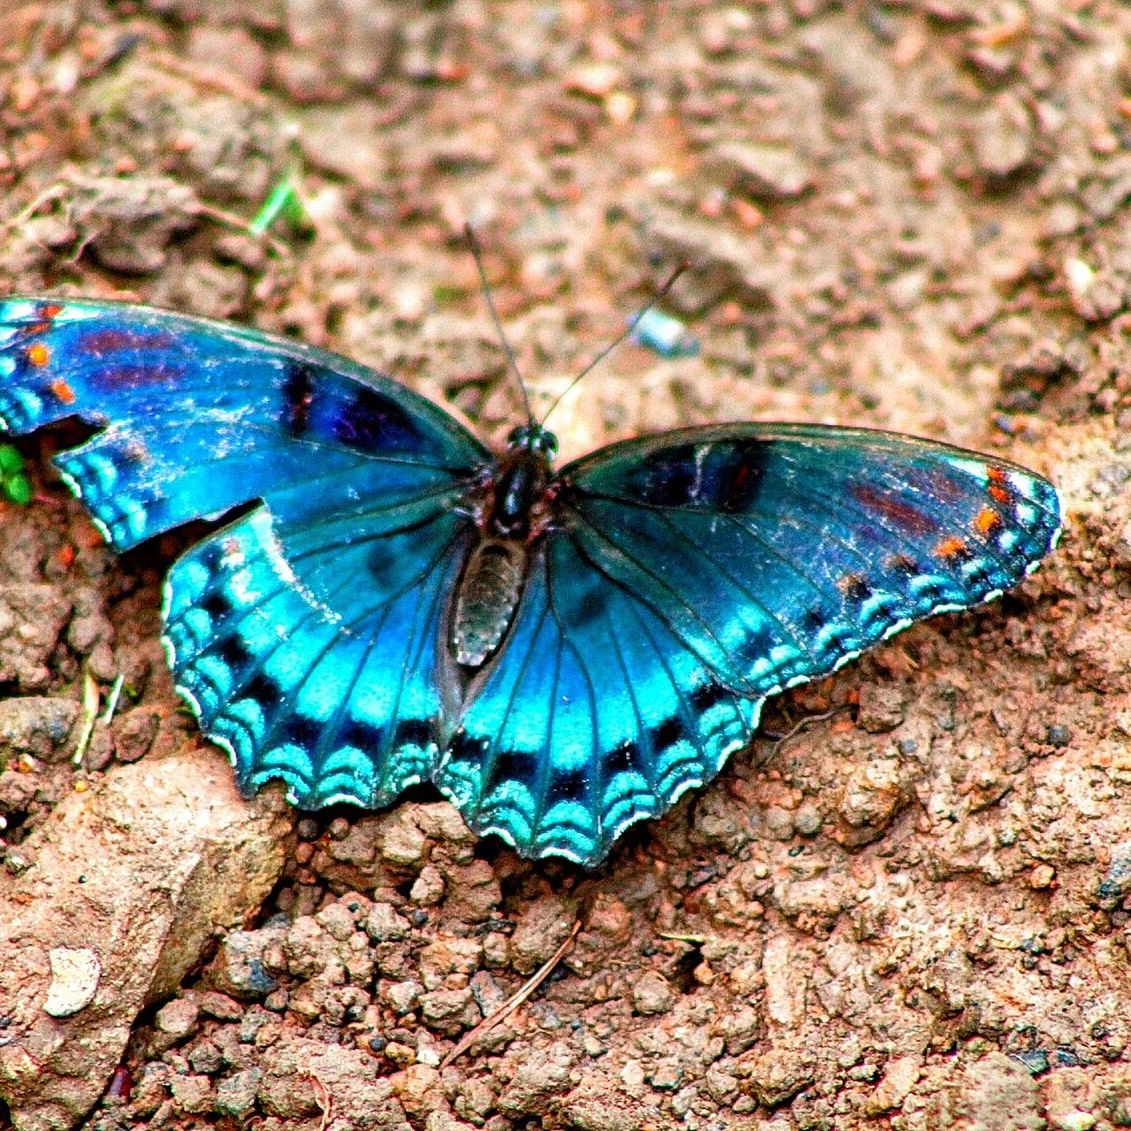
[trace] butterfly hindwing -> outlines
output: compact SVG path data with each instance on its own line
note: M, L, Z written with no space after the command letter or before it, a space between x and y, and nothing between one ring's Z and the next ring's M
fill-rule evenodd
M586 865L600 862L625 826L666 811L684 791L715 776L730 753L747 742L757 724L760 702L727 690L660 617L588 561L570 538L552 536L532 567L520 609L507 644L467 708L436 779L478 833L495 832L530 855L561 855Z
M431 502L421 524L342 545L324 541L316 528L277 536L267 509L257 510L186 552L171 568L166 588L165 641L178 689L194 708L205 732L230 751L241 786L250 794L275 776L285 780L297 805L315 809L342 799L372 808L389 803L403 788L429 778L438 752L443 702L438 684L440 623L467 536L454 512L436 512ZM381 563L374 561L373 542L379 544Z
M365 805L386 804L403 786L428 777L441 742L437 656L446 604L467 541L469 521L455 508L467 479L488 457L484 448L441 409L386 378L329 353L222 324L131 306L88 302L0 301L0 425L17 434L71 416L101 428L86 443L57 457L58 465L119 550L195 517L217 517L236 505L263 500L257 507L185 553L169 572L164 634L178 687L198 713L204 732L230 750L242 785L251 791L273 777L284 778L297 802L313 808L344 797Z

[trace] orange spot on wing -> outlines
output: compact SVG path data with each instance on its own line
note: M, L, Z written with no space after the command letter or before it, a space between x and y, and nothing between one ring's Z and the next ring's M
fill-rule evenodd
M972 525L977 533L983 537L987 537L999 531L1003 525L1003 521L1000 515L991 508L982 508L975 518Z
M969 547L964 539L957 537L951 537L940 542L935 551L936 556L945 560L965 556L969 551Z
M1005 504L1011 501L1012 495L1006 472L1000 468L991 466L987 470L988 485L987 492L992 499L1000 504Z
M35 342L27 347L26 352L27 361L32 365L36 367L42 367L47 365L50 360L50 350L48 346L41 342Z
M60 379L51 383L50 390L59 401L66 405L70 405L74 404L77 398L75 393L67 382Z

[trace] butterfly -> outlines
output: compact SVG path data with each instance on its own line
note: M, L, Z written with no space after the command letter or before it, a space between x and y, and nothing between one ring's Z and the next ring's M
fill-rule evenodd
M1054 546L1061 530L1060 503L1051 483L1015 463L908 436L854 428L782 423L742 423L683 429L614 443L555 470L556 437L530 415L495 455L443 409L384 375L329 352L241 327L130 304L19 297L0 301L0 429L19 435L70 417L97 429L87 441L55 457L57 467L112 547L121 551L191 520L242 511L184 553L169 569L163 600L163 639L178 689L209 738L228 752L245 793L282 778L295 805L312 810L339 802L382 808L415 783L432 782L456 805L473 831L501 836L524 855L598 864L628 825L666 812L684 792L715 777L730 754L750 742L765 698L828 673L925 616L979 605L1022 581Z

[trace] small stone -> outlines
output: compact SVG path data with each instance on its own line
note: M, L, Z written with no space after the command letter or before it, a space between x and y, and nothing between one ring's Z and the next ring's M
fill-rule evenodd
M492 969L501 969L510 963L510 941L506 934L499 931L492 931L483 936L483 957L485 966Z
M972 143L975 161L980 173L992 181L1006 180L1036 165L1035 138L1032 118L1029 110L1019 98L1012 94L1005 94L998 99L974 120L972 128Z
M49 1016L60 1018L72 1016L88 1006L93 999L98 987L101 973L101 967L98 955L93 949L59 947L51 949L48 956L52 977L43 1009Z
M922 1066L921 1057L914 1055L906 1055L892 1060L887 1066L883 1077L866 1101L865 1110L868 1115L875 1116L900 1107L921 1074Z
M407 980L389 985L383 992L383 998L395 1012L401 1015L407 1014L417 1007L423 987L415 981Z
M564 79L564 88L571 93L577 93L593 98L603 98L611 93L623 80L623 70L613 63L603 62L588 62L575 67L568 72Z
M379 846L379 850L383 859L391 863L409 867L418 867L423 865L426 855L427 839L422 831L411 821L408 807L403 806L392 814L382 830Z
M33 696L0 700L0 747L52 762L62 762L73 753L72 736L81 711L79 703L65 699Z
M421 1018L431 1028L445 1035L453 1036L477 1023L481 1018L470 988L461 989L440 989L425 994L420 997Z
M168 246L175 235L195 226L201 207L192 190L168 177L136 175L128 178L108 177L94 178L74 186L70 200L71 216L91 253L103 267L129 275L141 275L156 272L166 264Z
M668 980L655 971L647 971L636 983L633 988L633 1003L635 1010L639 1013L647 1015L665 1013L671 1009L674 999L674 993Z
M348 909L340 903L334 903L328 905L318 912L315 917L316 921L331 937L340 942L348 941L355 932L354 920Z
M568 1085L573 1058L572 1050L563 1043L558 1043L547 1049L530 1049L518 1064L505 1090L500 1094L497 1105L500 1112L511 1119L527 1116L541 1116L545 1114L550 1097L563 1094Z
M202 1075L174 1075L170 1081L170 1089L179 1106L188 1114L202 1114L211 1110L213 1106L213 1099L210 1078Z
M186 998L178 998L167 1003L158 1010L155 1019L155 1029L169 1039L168 1047L185 1039L196 1029L199 1017L199 1008L196 1002Z
M725 297L731 297L752 309L762 309L774 305L774 294L778 281L773 271L751 242L706 221L689 217L673 210L657 210L650 216L644 235L645 250L671 262L690 261L694 266L681 279L680 286L667 296L669 303L684 314L695 314Z
M111 728L114 736L114 744L116 755L119 761L127 763L135 762L148 753L156 737L159 727L159 717L156 712L141 708L135 708L114 718Z
M243 1008L240 1003L228 995L212 991L202 991L197 998L201 1013L205 1016L224 1021L231 1022L239 1019L243 1012Z
M446 885L443 876L435 866L426 865L413 883L409 893L409 898L415 903L421 906L433 906L441 901L445 893Z
M569 935L576 917L576 906L574 900L552 896L544 896L531 903L517 925L510 942L511 961L516 971L526 974L531 973L548 960Z
M810 837L816 835L822 827L823 819L821 812L814 804L804 803L793 814L793 824L797 833L803 836Z
M874 684L866 683L860 688L856 724L867 733L877 734L891 732L904 721L906 705L905 695L902 688L888 684Z
M857 846L867 843L881 835L898 812L903 799L900 766L895 757L873 759L865 763L855 766L845 782L837 814L848 828L843 835L846 843Z
M208 1039L204 1039L194 1043L188 1054L188 1060L195 1073L203 1075L212 1075L220 1071L224 1064L224 1057L222 1051L216 1043Z
M263 1075L262 1070L257 1068L250 1068L233 1074L217 1084L215 1096L215 1109L220 1114L225 1114L239 1117L247 1114L253 1108Z
M1126 307L1128 296L1128 287L1126 281L1112 271L1104 269L1096 270L1078 257L1069 257L1065 262L1065 273L1070 299L1074 310L1082 319L1090 323L1110 321Z
M727 180L731 189L745 194L759 201L768 203L796 198L813 185L813 179L809 170L792 149L783 146L729 142L713 149L710 161L717 175Z
M278 945L284 933L280 927L245 931L231 931L223 939L216 957L209 971L210 980L217 989L239 998L252 998L264 996L276 988L277 982L265 967L264 956L269 947Z
M411 927L409 921L398 913L392 905L387 903L375 903L362 923L366 934L375 942L402 940L410 935Z
M646 1080L653 1088L663 1091L674 1091L679 1088L683 1080L684 1073L678 1061L669 1058L660 1061L652 1071L646 1075Z
M764 809L762 816L766 833L771 839L784 842L791 839L794 831L793 817L790 811L776 805L770 805Z
M811 1054L802 1049L781 1045L771 1047L769 1051L749 1061L749 1081L760 1103L768 1107L776 1106L791 1098L808 1086L814 1080L814 1067Z
M496 978L488 970L477 970L470 979L470 988L477 1004L485 1017L489 1016L501 1008L507 1000L507 994Z

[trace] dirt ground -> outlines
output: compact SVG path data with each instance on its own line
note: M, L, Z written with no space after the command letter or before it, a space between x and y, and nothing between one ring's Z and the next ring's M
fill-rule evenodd
M294 334L394 373L500 440L520 409L460 228L471 220L536 409L563 388L682 259L692 264L665 303L700 344L696 357L670 358L627 344L584 380L551 418L566 457L638 431L719 420L792 419L896 428L1005 454L1048 474L1061 488L1069 522L1060 548L1031 580L990 607L921 624L826 681L777 700L752 748L661 822L635 828L599 871L524 861L496 841L471 838L452 808L425 790L388 812L295 813L272 791L249 804L176 701L158 644L161 575L188 537L173 535L116 560L45 462L59 437L24 442L36 497L0 506L0 1119L20 1128L525 1129L1104 1129L1131 1125L1131 7L1113 0L954 0L705 2L234 0L0 1L0 276L4 290L127 297ZM547 982L449 1065L446 1056L565 943L581 927ZM307 219L278 219L261 238L246 227L290 170Z

